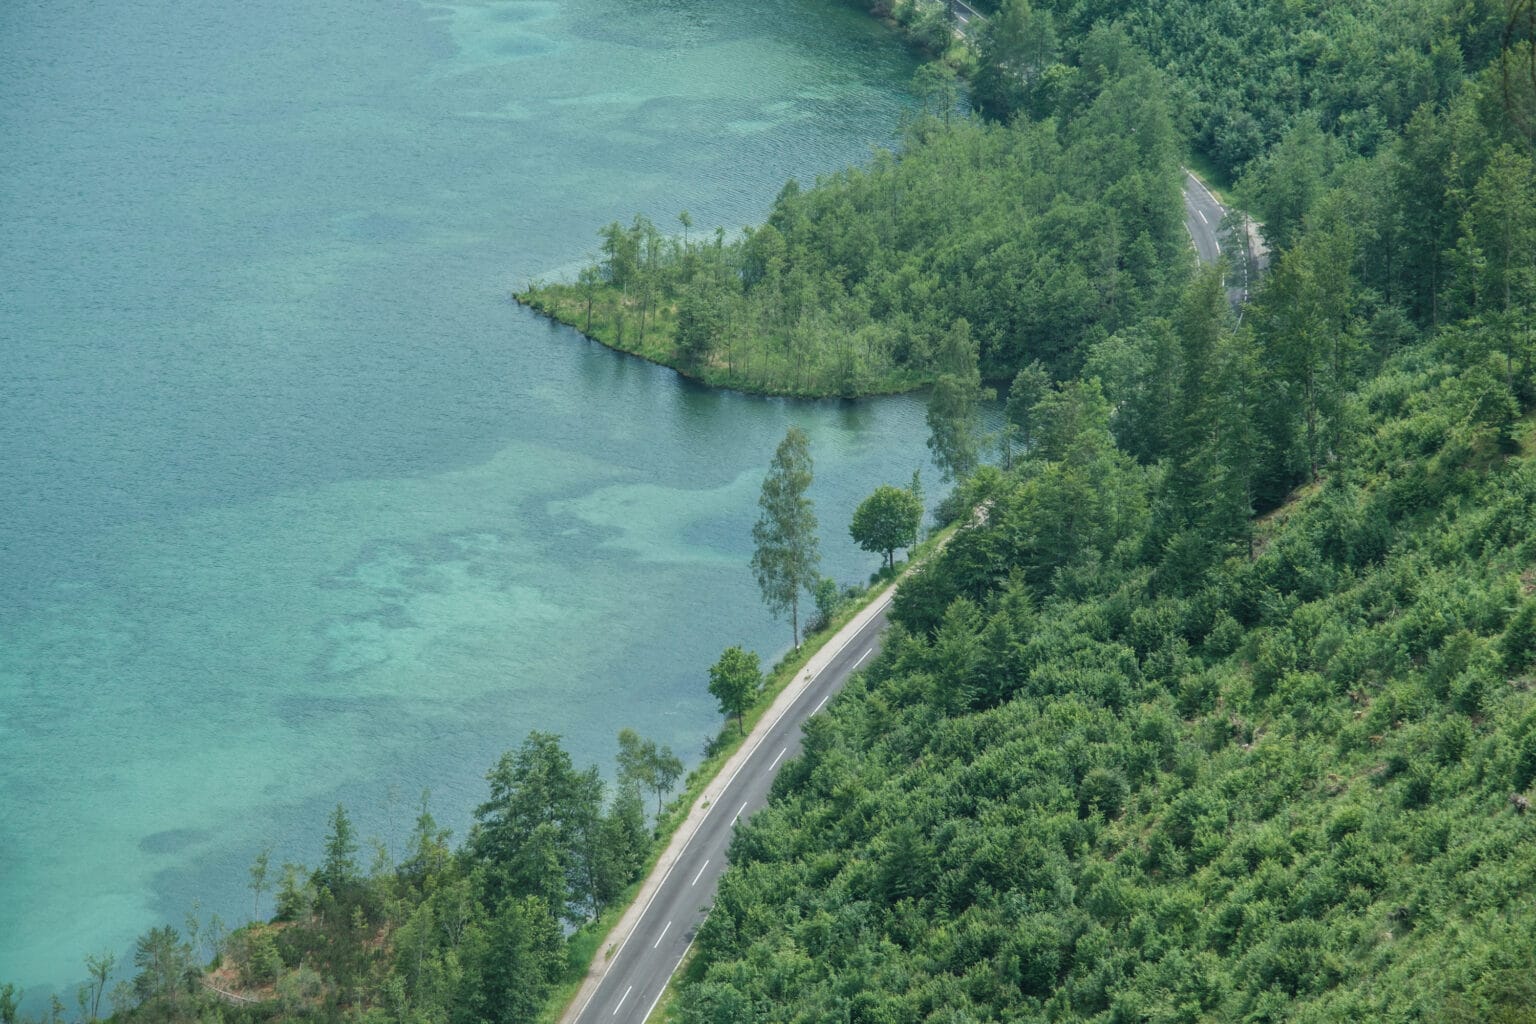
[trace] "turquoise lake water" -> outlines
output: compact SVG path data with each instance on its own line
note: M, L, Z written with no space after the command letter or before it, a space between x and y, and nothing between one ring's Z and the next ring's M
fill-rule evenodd
M424 786L440 819L462 836L492 761L534 728L559 732L579 763L610 763L615 731L628 724L695 761L718 719L705 687L707 666L732 642L777 655L789 631L764 613L746 562L761 472L789 422L811 434L826 572L848 583L879 564L846 538L851 508L879 482L905 483L927 456L919 402L794 403L707 392L530 316L506 297L531 277L561 275L596 250L598 226L643 210L667 230L684 207L700 228L757 221L782 183L857 162L894 135L914 61L895 39L860 13L818 0L531 0L454 4L312 0L13 0L0 6L0 474L0 818L0 978L26 986L29 1004L84 977L83 956L113 949L125 963L136 934L199 907L235 925L251 914L246 866L269 843L275 860L316 861L325 813L344 800L361 828L399 849Z

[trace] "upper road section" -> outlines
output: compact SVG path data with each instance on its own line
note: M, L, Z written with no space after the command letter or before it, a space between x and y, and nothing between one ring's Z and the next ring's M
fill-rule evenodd
M1183 190L1186 224L1200 260L1206 264L1218 262L1223 254L1220 237L1224 233L1223 224L1227 210L1204 185L1187 169L1184 173Z
M1183 185L1186 224L1198 256L1202 263L1214 264L1228 256L1227 289L1229 301L1235 310L1248 300L1250 277L1263 269L1265 254L1262 243L1248 218L1243 218L1242 230L1235 235L1226 226L1227 210L1201 181L1185 169ZM962 0L934 0L944 5L958 37L970 41L975 31L986 24L987 18Z
M1234 309L1238 309L1248 300L1250 279L1263 270L1266 263L1267 252L1251 220L1246 217L1237 218L1240 222L1236 231L1232 230L1228 218L1229 212L1194 174L1185 169L1183 187L1186 226L1200 261L1211 265L1227 258L1226 282L1228 299Z

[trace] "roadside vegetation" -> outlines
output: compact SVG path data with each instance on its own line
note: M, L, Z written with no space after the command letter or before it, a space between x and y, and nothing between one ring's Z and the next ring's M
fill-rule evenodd
M756 653L729 646L707 675L727 724L705 744L704 759L678 787L685 765L673 751L625 727L619 731L611 785L595 766L577 769L555 735L535 731L487 772L489 796L475 811L475 824L458 847L436 822L423 792L413 833L398 858L378 839L363 841L344 805L332 811L317 866L272 863L270 849L258 851L249 870L250 919L234 930L191 909L180 926L160 925L143 934L126 956L109 953L84 958L91 982L81 985L72 1008L56 997L49 1015L31 1019L17 1010L22 993L14 984L0 984L0 1022L62 1024L66 1021L175 1022L364 1021L370 1024L551 1024L573 997L616 921L702 792L811 657L877 595L903 567L882 547L888 562L864 585L843 586L814 572L814 559L788 558L800 572L776 583L776 595L789 586L811 602L796 639L803 641L764 674ZM793 428L765 480L765 513L787 516L794 543L815 550L815 521L802 494L811 474L804 435ZM915 520L878 538L923 557L950 535L946 530L920 544ZM921 489L914 474L913 490L895 492L921 513Z

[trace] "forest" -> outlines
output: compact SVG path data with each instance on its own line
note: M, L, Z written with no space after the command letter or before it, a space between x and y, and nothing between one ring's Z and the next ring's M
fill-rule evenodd
M928 386L932 452L956 490L941 511L960 525L950 545L900 588L884 653L810 724L804 756L785 764L768 808L743 825L670 1018L684 1022L1536 1021L1536 820L1529 812L1536 781L1536 77L1530 0L1054 2L979 3L989 21L918 76L927 109L905 126L900 149L806 187L788 183L765 223L736 237L666 233L645 217L601 230L602 260L572 283L534 287L521 298L596 337L724 386L779 393L851 395ZM405 859L362 868L359 839L338 807L317 868L253 866L253 902L275 889L272 916L229 935L159 928L142 937L118 993L81 989L78 1019L158 1020L356 1020L445 1024L535 1020L596 939L581 925L620 900L651 854L652 814L682 769L634 734L621 741L617 788L572 765L555 738L535 732L492 768L475 828L456 851L425 808ZM1262 223L1275 258L1247 307L1231 308L1220 268L1198 268L1181 227L1180 162L1201 165ZM1004 401L1004 429L984 436L976 410L991 384ZM874 11L915 24L914 9L877 0ZM0 985L0 1020L17 1019L12 988Z

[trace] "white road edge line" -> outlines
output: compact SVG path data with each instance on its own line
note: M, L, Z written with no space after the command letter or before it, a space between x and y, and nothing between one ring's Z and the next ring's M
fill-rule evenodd
M633 988L633 984L626 989L627 990L616 1005L615 1009L611 1015L616 1016Z
M787 747L780 751L771 764L769 770L770 773L775 769L777 765L787 751Z
M660 943L669 929L672 922L669 920L653 945L653 949L658 948Z
M1204 183L1189 170L1185 169L1186 177L1195 183L1217 206L1221 206L1219 201Z
M656 1007L665 993L667 987L665 984L642 1019L641 1024L649 1020ZM672 973L674 974L685 958L690 950L697 936L696 932L694 938L690 940ZM672 975L669 974L668 979L669 984Z
M690 886L696 885L702 876L710 861L706 860L699 870Z

